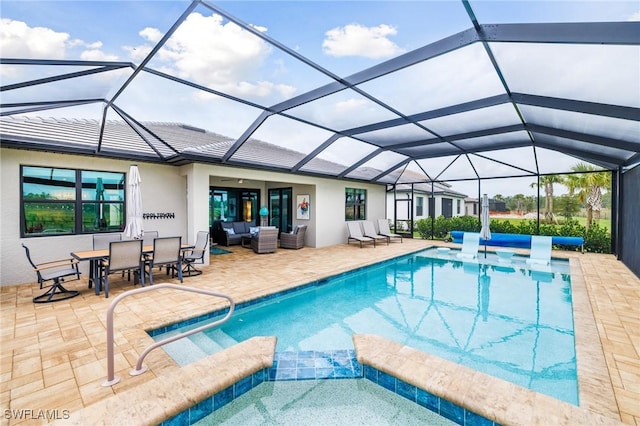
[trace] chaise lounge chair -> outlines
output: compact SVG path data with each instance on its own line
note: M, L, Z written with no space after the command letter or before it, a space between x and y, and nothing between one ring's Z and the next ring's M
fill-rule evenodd
M480 234L478 233L465 232L463 235L463 239L461 251L457 255L458 258L465 259L476 259L478 252L480 238Z
M531 238L531 246L530 257L526 261L527 264L544 265L550 265L552 246L552 237L548 236L541 236L533 235Z
M362 234L362 230L359 223L354 221L348 221L347 224L349 234L348 239L348 245L352 239L353 240L360 242L360 246L362 249L363 243L373 243L375 248L375 239L366 237Z
M388 244L389 244L389 237L379 234L375 229L374 223L372 221L364 220L362 223L362 227L364 232L363 236L371 238L375 240L373 241L382 240Z
M379 234L384 236L388 238L389 242L393 239L398 239L399 237L401 244L403 240L403 236L399 234L392 233L389 226L389 222L385 219L378 219L378 222Z

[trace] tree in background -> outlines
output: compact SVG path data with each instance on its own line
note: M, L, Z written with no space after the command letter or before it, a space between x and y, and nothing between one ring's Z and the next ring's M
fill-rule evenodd
M567 175L565 184L569 190L570 197L575 195L581 203L585 203L587 220L585 228L588 230L591 224L600 219L600 213L603 203L602 190L610 191L611 185L611 174L586 163L579 163L570 169L578 174Z
M563 216L566 220L570 220L577 215L580 209L580 204L575 196L561 195L555 198L554 204L556 211Z
M554 184L557 183L563 184L565 182L565 178L561 175L546 175L539 178L540 185L544 186L544 191L545 195L544 199L545 203L545 221L549 224L553 223L557 223L553 212L554 196ZM537 183L533 183L529 186L532 188L539 186Z

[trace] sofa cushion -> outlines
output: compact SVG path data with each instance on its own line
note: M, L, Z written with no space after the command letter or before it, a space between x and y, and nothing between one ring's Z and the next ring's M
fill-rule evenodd
M249 232L249 230L246 222L233 222L233 228L236 234L250 233Z

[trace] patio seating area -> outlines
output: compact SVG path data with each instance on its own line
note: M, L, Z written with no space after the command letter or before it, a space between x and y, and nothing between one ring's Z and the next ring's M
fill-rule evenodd
M144 331L211 311L220 305L198 295L183 293L173 294L163 290L128 299L120 304L115 315L116 373L124 379L114 387L100 387L106 376L106 361L104 316L111 300L132 286L125 278L115 273L111 279L111 299L97 296L87 288L86 276L69 284L69 288L81 290L78 297L52 304L34 304L31 298L41 292L38 284L3 287L1 293L3 333L0 342L2 346L3 409L35 408L66 410L72 413L123 392L128 392L158 376L176 373L179 369L163 350L154 351L146 359L150 371L134 378L128 374L140 352L152 341ZM554 251L554 257L568 257L571 261L576 343L581 407L628 424L639 424L637 370L640 360L637 351L640 310L636 302L640 280L612 255ZM298 250L279 250L268 256L257 256L251 251L235 245L229 248L232 253L222 256L210 256L211 265L201 266L202 274L191 278L184 284L230 294L238 303L362 266L438 244L446 248L457 245L406 238L403 244L391 244L379 250L362 250L356 245L342 244L325 248ZM523 424L529 424L533 411L544 410L549 398L529 402L528 410L522 410ZM496 405L511 399L507 389L496 388ZM187 398L190 392L198 392L198 383L188 383L183 389ZM570 415L554 412L569 425ZM148 404L152 401L147 393L141 402ZM97 412L96 422L109 413ZM178 283L178 279L167 276L166 282ZM515 250L522 255L529 251ZM19 423L11 419L8 424ZM449 385L463 386L456 382Z

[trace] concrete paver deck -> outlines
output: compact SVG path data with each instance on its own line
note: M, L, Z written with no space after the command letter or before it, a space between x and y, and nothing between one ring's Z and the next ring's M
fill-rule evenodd
M211 311L224 303L200 295L162 290L132 297L121 303L116 310L116 371L124 380L113 387L100 386L106 377L106 347L105 312L113 298L132 287L132 283L117 276L110 277L110 299L95 295L87 286L86 278L64 284L69 288L81 290L81 295L72 299L48 304L33 304L32 297L42 292L37 284L2 287L0 291L1 321L0 338L1 424L43 424L54 419L34 418L36 414L62 417L164 375L175 374L180 368L161 350L153 351L145 361L151 371L136 377L128 376L139 354L151 341L145 331ZM574 315L581 406L605 417L640 426L640 280L612 255L553 252L554 256L570 258L571 263ZM185 285L206 288L232 295L238 303L358 267L435 245L454 246L430 241L405 239L403 243L377 246L340 245L319 249L283 250L261 256L239 246L230 247L231 254L212 256L202 275L185 278ZM156 270L153 282L179 282Z

